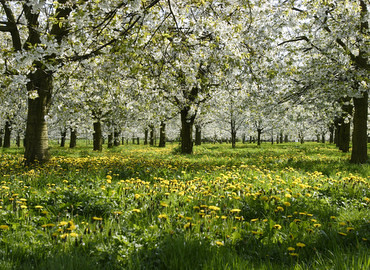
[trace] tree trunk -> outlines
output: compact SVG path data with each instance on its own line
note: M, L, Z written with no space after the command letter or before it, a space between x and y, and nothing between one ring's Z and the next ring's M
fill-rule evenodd
M316 142L319 143L320 143L320 134L316 134Z
M154 125L151 125L149 126L150 132L149 144L152 146L154 145L154 134L155 130L154 129Z
M201 127L200 125L196 125L195 128L195 145L199 146L200 144L201 146Z
M141 144L140 143L140 138L138 136L136 140L137 140L137 145Z
M61 132L61 141L60 145L61 147L65 147L65 145L67 130L65 129L64 128Z
M290 136L286 135L284 137L284 143L288 143L289 141L289 137Z
M284 141L283 136L284 138L283 133L282 131L280 134L280 136L279 141L281 145Z
M120 144L120 132L119 130L115 128L114 131L114 146L119 146Z
M94 129L93 140L93 150L96 151L102 151L102 144L103 140L102 139L102 134L101 123L98 119L96 123L95 121L93 124Z
M69 147L71 148L75 148L77 143L77 131L74 129L70 128L70 143Z
M189 115L190 110L191 109L187 107L182 109L180 114L181 116L181 131L182 129L181 136L181 153L184 154L192 154L193 152L193 128L195 117L195 115Z
M20 145L20 133L18 130L16 138L16 145L19 149Z
M258 127L257 132L257 145L261 145L261 137L262 129L259 129Z
M353 126L352 144L351 163L356 163L361 164L366 163L368 159L367 150L367 131L368 109L368 93L363 91L363 97L359 98L354 98L354 105L355 111L353 119L354 128Z
M163 121L161 121L160 128L160 132L159 145L157 146L161 147L165 147L166 143L166 123Z
M250 143L254 142L253 141L253 136L250 136L249 144Z
M135 142L135 138L133 133L132 139L132 143L134 146Z
M334 143L334 132L335 128L334 125L330 125L329 128L330 135L329 142L330 144Z
M232 148L235 148L236 146L236 137L237 133L235 125L235 120L231 120L230 125L231 123L231 138Z
M148 135L149 131L148 128L145 128L144 133L144 145L147 145L148 143Z
M325 143L325 133L322 133L322 135L321 142L324 143Z
M3 130L0 130L0 147L4 146L3 145Z
M49 160L48 143L48 130L47 123L45 119L48 113L51 103L51 99L53 84L52 73L44 70L40 63L35 72L29 74L29 81L27 84L27 91L33 91L37 89L38 97L34 99L28 99L28 109L25 138L25 151L24 156L26 165L32 164L36 162L43 163Z
M242 142L244 145L246 140L246 136L244 133L242 136Z
M113 140L113 133L109 133L108 136L108 148L113 148L114 143Z
M10 148L11 144L11 124L9 120L7 120L5 124L5 130L4 139L3 148Z

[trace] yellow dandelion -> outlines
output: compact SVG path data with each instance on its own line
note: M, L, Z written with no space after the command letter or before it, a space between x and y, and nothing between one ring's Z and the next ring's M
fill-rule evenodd
M338 232L339 235L343 236L347 236L347 234L342 232Z
M139 209L132 209L131 211L133 212L140 213L142 211Z
M251 219L251 222L255 222L258 221L258 218L254 218L256 219Z
M74 237L78 237L78 234L73 232L69 234L69 236Z
M214 206L209 206L208 208L211 210L215 211L219 211L220 209L220 207Z
M59 222L58 226L64 226L68 224L68 222L64 221L60 221L62 222Z
M95 221L102 221L103 219L104 218L98 217L93 216L95 217L91 218Z
M231 209L230 212L233 213L238 213L242 211L239 209Z
M276 224L272 227L279 230L283 227L281 225L277 224Z
M10 227L7 225L0 225L0 229L3 230L8 230Z
M166 203L165 202L162 202L159 204L163 207L167 207L170 206Z
M158 215L159 220L160 219L167 220L168 219L168 215L166 214L162 214Z
M302 248L306 246L304 243L299 242L295 245L298 247Z
M288 247L287 250L290 251L295 251L295 248L293 247Z
M298 257L300 255L297 253L289 253L289 255L294 257Z
M354 230L354 227L348 227L346 228L347 232L349 232Z
M283 204L287 207L291 206L291 203L289 202L284 202Z
M321 227L321 224L317 224L319 223L313 225L315 226L313 227L317 228Z
M221 241L216 241L216 243L215 241L216 245L220 246L224 246L224 243Z
M39 205L37 205L36 204L35 209L43 209L43 206Z

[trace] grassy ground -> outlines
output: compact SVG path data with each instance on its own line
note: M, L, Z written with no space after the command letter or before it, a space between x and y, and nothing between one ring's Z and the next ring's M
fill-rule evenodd
M22 163L22 150L14 148L0 151L0 269L370 269L370 165L352 165L348 163L349 155L338 152L332 145L313 143L299 144L261 145L239 144L235 150L228 145L205 145L195 148L195 155L184 156L176 154L175 144L163 149L132 145L126 145L98 153L90 151L91 145L81 144L75 149L63 149L55 145L51 149L53 157L50 163L43 167L23 168Z

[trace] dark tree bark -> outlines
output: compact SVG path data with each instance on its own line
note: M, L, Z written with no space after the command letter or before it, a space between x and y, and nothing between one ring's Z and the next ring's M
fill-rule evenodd
M120 133L119 129L115 128L114 131L114 146L119 146L120 144Z
M199 146L200 144L201 146L201 138L202 136L201 127L200 125L196 125L195 128L195 145Z
M235 120L231 120L230 122L231 132L231 138L232 148L235 148L236 146L236 138L237 132L235 124Z
M289 137L290 136L286 135L284 137L284 143L288 143L289 141Z
M281 145L284 141L283 131L282 133L281 131L279 141Z
M181 153L184 154L192 154L193 152L193 128L195 117L195 115L190 115L190 107L186 107L181 110L180 114L181 118Z
M77 131L74 129L70 128L70 143L69 148L75 148L77 143Z
M108 148L113 148L114 143L113 140L113 133L109 133L108 136Z
M252 143L254 139L253 140L253 136L250 136L249 144L250 143Z
M93 139L93 150L96 151L102 151L102 142L103 144L102 135L101 123L98 119L97 121L93 123L94 128Z
M244 133L242 136L242 143L245 144L246 140L246 136Z
M327 134L323 133L322 134L321 142L324 143L326 142L325 135Z
M147 145L148 143L148 137L149 129L147 128L145 128L144 133L144 145Z
M261 139L262 129L258 128L257 129L257 145L261 145Z
M28 99L28 109L25 140L25 152L24 156L26 165L28 165L36 162L43 163L47 162L49 159L48 144L48 128L45 119L50 107L53 84L52 73L43 69L45 69L41 63L38 63L35 72L29 74L29 81L27 85L27 90L30 91L37 90L38 96L36 99Z
M16 145L19 149L20 145L20 133L18 130L16 138Z
M5 130L4 139L3 148L10 148L11 144L11 124L9 120L8 119L5 123Z
M160 126L160 130L159 145L157 146L161 147L165 147L166 143L166 123L163 121L162 120Z
M299 132L298 136L300 140L300 143L303 144L304 142L304 136L302 132Z
M4 130L0 129L0 147L4 146L3 145L3 131Z
M368 93L363 91L363 97L359 98L354 98L354 105L355 111L353 119L354 128L353 126L352 146L351 159L351 163L356 163L361 164L366 163L368 159L367 148L367 130L368 108Z
M316 134L316 142L319 143L320 143L320 134Z
M133 134L132 139L132 143L134 146L136 138L135 138Z
M137 140L137 145L141 144L140 143L140 138L138 136L136 140Z
M154 134L155 132L154 125L151 125L149 126L150 132L149 144L152 146L154 146Z
M61 131L61 141L60 145L61 147L65 147L65 143L66 139L67 131L68 130L64 129Z

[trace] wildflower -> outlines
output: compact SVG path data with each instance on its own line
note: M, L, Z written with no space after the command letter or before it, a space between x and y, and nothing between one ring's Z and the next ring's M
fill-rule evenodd
M347 232L349 232L355 229L352 227L348 227L346 228Z
M279 230L283 227L281 225L277 224L276 224L272 227Z
M290 256L297 257L299 256L298 253L289 253Z
M44 206L37 205L36 204L35 209L42 209L43 207Z
M251 222L255 222L258 221L258 218L254 218L256 219L251 219Z
M330 219L335 220L337 218L334 216L330 216Z
M8 230L10 227L7 225L0 225L0 229L3 230Z
M161 219L167 220L168 219L168 215L166 214L162 214L158 215L158 218Z
M291 198L292 196L292 195L288 193L286 194L285 195L286 198Z
M284 202L283 204L287 207L291 206L291 203L289 202Z
M162 202L159 204L163 207L167 207L170 206L166 203L165 202Z
M347 234L342 232L338 232L339 235L343 236L347 236Z
M313 227L317 228L321 227L321 224L317 224L319 223L313 225L315 226Z
M69 234L69 236L74 237L78 237L78 234L73 232Z
M208 208L211 210L215 211L219 211L220 209L220 207L214 206L209 206Z
M295 251L295 248L293 247L288 247L287 250L290 251Z
M299 242L295 245L298 247L302 248L306 246L304 243Z
M101 221L104 219L100 217L93 217L92 219L95 221Z
M142 211L139 209L134 209L130 211L134 212L139 213Z
M242 210L238 209L233 209L229 211L232 213L238 213Z
M216 243L215 241L216 245L220 246L224 246L224 243L221 241L216 241Z
M284 211L284 208L280 206L278 206L276 210L279 211Z
M69 223L65 221L61 221L58 225L59 226L64 226L68 224Z

